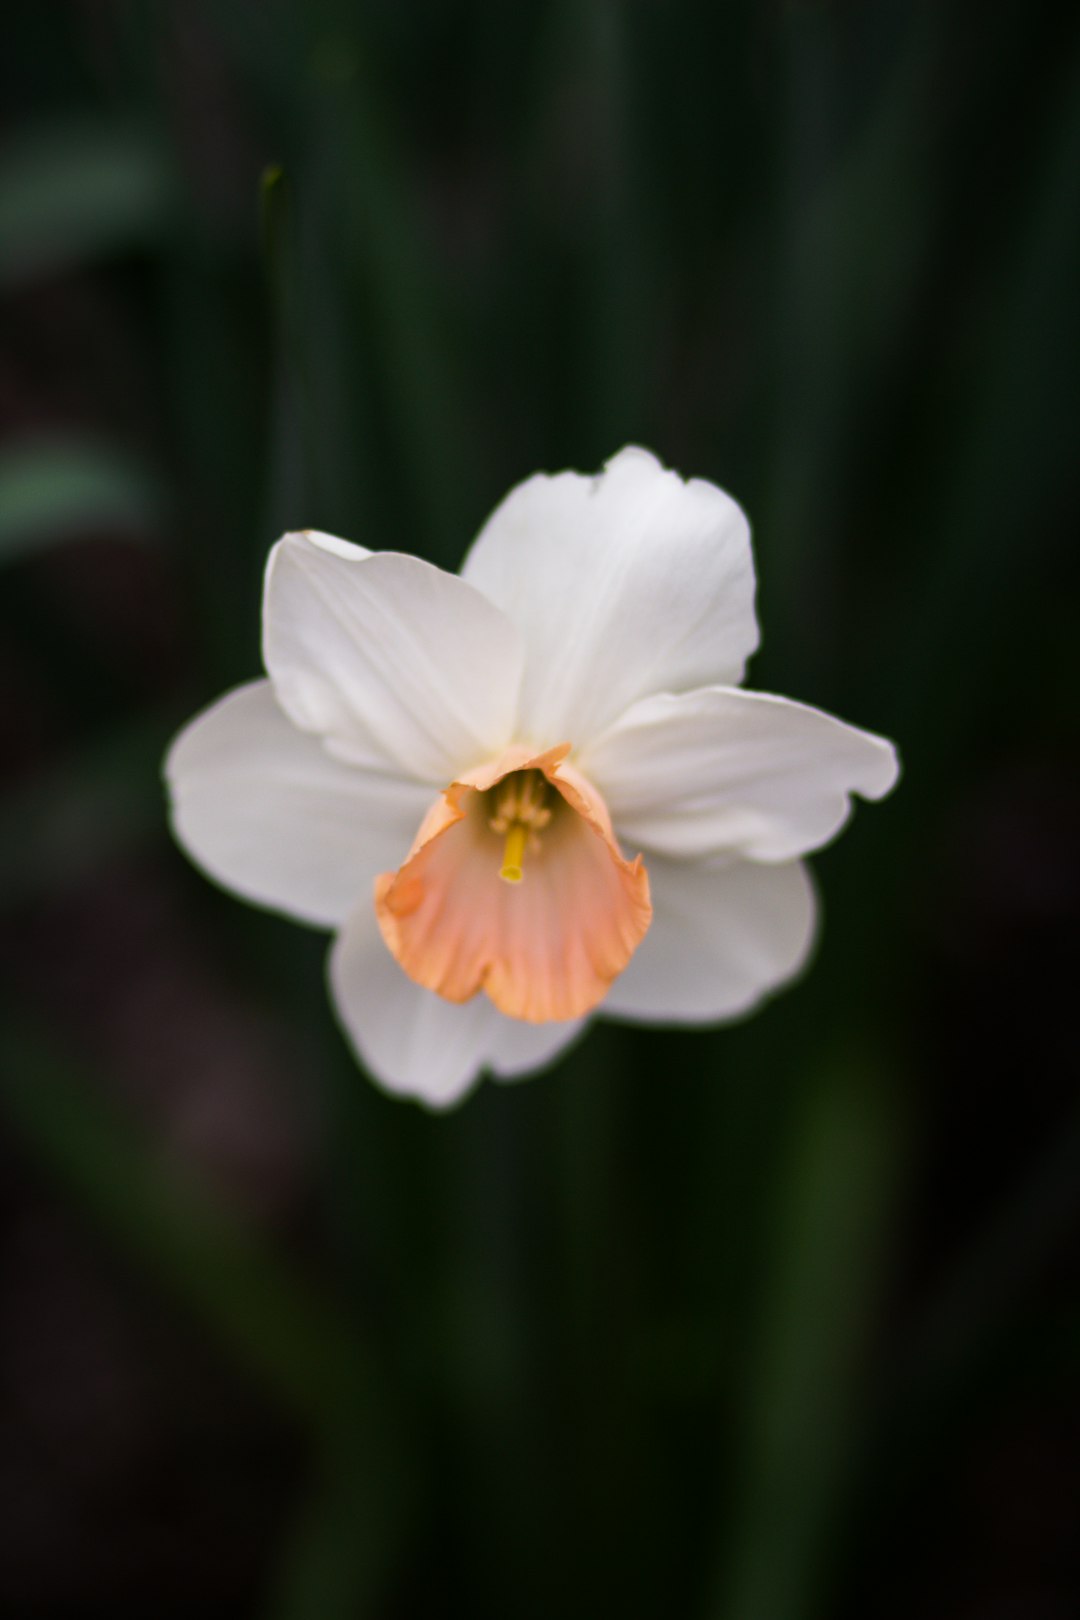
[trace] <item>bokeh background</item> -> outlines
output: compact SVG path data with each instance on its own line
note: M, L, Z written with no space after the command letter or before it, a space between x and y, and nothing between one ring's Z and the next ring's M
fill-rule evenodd
M1064 1620L1080 1611L1080 1124L1075 1087L1078 781L1074 769L1080 333L1080 20L1074 7L1010 0L975 9L933 0L581 0L531 5L429 0L7 0L0 71L0 998L0 1407L0 1610L13 1616L489 1617L611 1614L737 1620ZM733 491L754 521L764 642L750 678L898 738L903 786L815 861L826 922L814 971L749 1022L713 1032L629 1032L603 1024L548 1077L482 1090L447 1118L384 1098L353 1065L324 1002L322 937L234 903L191 870L167 836L158 768L170 735L197 707L258 670L260 569L284 527L314 526L453 566L501 494L536 468L593 468L628 440Z

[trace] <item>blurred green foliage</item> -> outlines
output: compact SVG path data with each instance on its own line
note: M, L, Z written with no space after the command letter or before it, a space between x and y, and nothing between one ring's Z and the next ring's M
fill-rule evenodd
M289 1481L289 1529L262 1528L259 1581L195 1596L283 1620L360 1615L676 1614L723 1620L988 1613L1001 1593L1032 1615L1070 1612L1057 1542L1029 1567L1002 1551L974 1576L964 1483L975 1435L992 1442L1014 1406L1073 1415L1077 1299L1056 1268L1077 1221L1080 1156L1066 1082L1071 987L1058 950L1077 873L1065 763L1077 712L1070 664L1080 435L1080 26L1067 8L1008 0L973 17L960 4L586 0L533 6L284 0L49 6L17 0L6 19L0 183L1 614L23 726L0 823L8 1002L2 1103L25 1158L151 1291L160 1291L308 1447ZM317 940L218 898L171 851L157 797L156 760L192 708L257 670L259 578L268 543L285 527L314 526L453 566L496 499L537 467L595 467L627 440L732 490L754 519L764 641L751 684L808 699L900 741L906 780L816 863L826 914L820 958L805 982L746 1025L704 1034L596 1030L551 1078L483 1090L456 1115L436 1120L379 1095L354 1069L324 1010ZM52 980L73 911L93 933L97 873L163 889L211 977L287 1026L294 1105L318 1120L307 1184L317 1235L251 1223L160 1145ZM123 588L137 591L124 656L94 625ZM106 586L64 598L76 542ZM123 1592L130 1613L156 1612L150 1584Z
M139 465L115 451L79 444L71 446L39 446L0 454L0 562L8 561L37 546L55 544L74 534L131 529L144 533L159 522L161 495L156 483Z
M21 131L6 144L0 174L0 284L9 285L156 242L164 235L173 212L168 170L161 150L151 141L113 119L69 123L58 121Z

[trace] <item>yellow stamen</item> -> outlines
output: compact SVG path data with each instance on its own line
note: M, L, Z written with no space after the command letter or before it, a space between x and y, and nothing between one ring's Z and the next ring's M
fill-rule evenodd
M499 874L502 879L510 883L519 883L523 877L523 868L522 864L529 836L529 828L521 822L514 822L507 831L504 849L503 863Z

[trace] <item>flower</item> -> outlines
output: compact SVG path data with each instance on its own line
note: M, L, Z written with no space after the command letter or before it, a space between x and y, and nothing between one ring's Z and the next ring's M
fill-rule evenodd
M800 857L831 840L849 815L851 793L877 800L892 788L899 770L892 745L815 709L739 687L758 640L748 522L734 500L709 482L680 479L641 448L626 448L597 477L536 475L512 491L486 523L456 577L408 555L373 552L315 531L286 534L271 551L264 584L263 649L268 678L238 688L197 717L175 739L165 763L175 837L206 874L251 901L335 932L328 977L339 1019L365 1067L386 1088L441 1108L457 1102L484 1070L506 1080L550 1064L595 1012L655 1023L711 1023L741 1015L803 967L814 935L815 897Z

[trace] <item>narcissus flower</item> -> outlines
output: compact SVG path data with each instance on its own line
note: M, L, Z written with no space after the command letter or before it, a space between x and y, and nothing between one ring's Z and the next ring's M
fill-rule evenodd
M741 1015L803 967L814 934L815 898L800 857L830 840L849 815L851 793L879 799L895 784L898 763L890 743L801 704L739 688L758 638L749 532L742 510L716 486L665 471L650 453L631 447L613 458L598 477L537 475L511 492L482 529L457 577L404 554L375 553L319 532L288 533L270 552L263 609L265 678L233 691L187 725L165 762L176 838L207 874L247 899L336 933L328 973L337 1013L363 1064L386 1088L440 1107L455 1103L484 1071L509 1079L549 1064L595 1013L654 1023L712 1023Z

